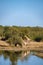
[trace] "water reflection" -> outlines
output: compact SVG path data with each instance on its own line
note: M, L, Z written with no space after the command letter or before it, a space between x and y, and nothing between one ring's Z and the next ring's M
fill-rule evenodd
M23 51L18 52L10 51L0 51L0 56L3 55L4 56L4 60L8 59L8 57L11 62L11 65L17 65L18 58L19 59L24 60L24 58L27 59L26 56L31 52L27 51L25 51L21 52Z
M23 63L25 59L26 62L32 54L33 55L37 56L41 58L43 58L43 53L39 52L35 52L31 51L32 52L28 51L22 51L18 52L10 51L0 51L0 58L3 54L4 60L5 60L9 59L10 63L10 65L18 65L17 61L18 63L18 60L21 60Z
M30 54L32 54L43 59L43 52L35 52L35 51Z

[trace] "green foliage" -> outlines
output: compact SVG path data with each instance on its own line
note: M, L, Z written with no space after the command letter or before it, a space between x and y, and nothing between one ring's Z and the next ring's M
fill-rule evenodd
M42 38L39 36L38 38L38 36L34 38L35 41L40 42Z
M41 42L42 40L43 42L43 28L41 27L22 27L18 26L20 27L16 26L1 26L0 24L0 37L4 38L4 40L8 42L10 44L14 44L14 45L18 43L20 45L22 45L21 40L21 36L23 39L25 35L26 35L33 40L37 41L39 38Z
M2 38L3 35L4 27L0 25L0 35Z

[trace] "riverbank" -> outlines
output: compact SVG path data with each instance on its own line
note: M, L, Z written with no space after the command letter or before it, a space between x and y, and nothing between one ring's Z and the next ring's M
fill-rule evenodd
M10 51L8 50L19 51L23 51L27 50L32 51L39 51L43 52L43 42L35 42L31 41L28 45L25 46L25 45L22 47L18 47L12 46L7 43L3 41L0 41L0 50L6 50Z

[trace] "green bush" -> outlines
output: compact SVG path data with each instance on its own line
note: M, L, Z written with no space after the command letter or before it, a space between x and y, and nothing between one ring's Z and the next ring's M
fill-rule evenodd
M16 26L0 26L0 38L1 36L3 41L4 40L8 42L10 44L14 44L14 45L18 43L18 44L22 45L21 38L22 36L23 40L25 35L26 35L31 39L35 41L43 41L43 28L41 27L22 27L18 26L20 27Z

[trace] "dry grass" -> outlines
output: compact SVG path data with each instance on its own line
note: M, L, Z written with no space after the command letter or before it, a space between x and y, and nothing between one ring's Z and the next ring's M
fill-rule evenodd
M1 41L0 39L0 46L9 46L9 44L4 41Z
M27 44L29 45L22 47L17 47L11 46L7 43L3 41L0 41L0 50L12 50L17 51L28 50L32 50L39 51L43 51L43 42L33 42L33 41Z

